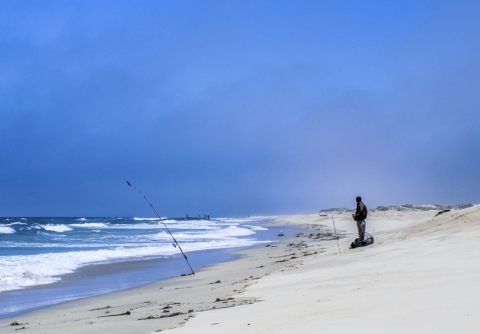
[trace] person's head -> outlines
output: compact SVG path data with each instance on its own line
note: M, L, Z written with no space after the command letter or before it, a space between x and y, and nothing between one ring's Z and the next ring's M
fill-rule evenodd
M356 201L357 203L361 202L361 197L359 196L356 197Z

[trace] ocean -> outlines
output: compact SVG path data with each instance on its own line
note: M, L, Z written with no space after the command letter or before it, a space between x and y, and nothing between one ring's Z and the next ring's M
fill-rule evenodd
M37 218L0 218L0 318L5 318L43 307L71 300L127 289L183 274L189 274L190 270L179 250L173 246L173 240L158 218L101 217L97 218L59 217L45 217ZM193 269L197 270L209 264L230 260L235 257L228 251L273 242L278 239L279 227L265 227L267 220L223 218L214 218L209 220L203 219L188 220L184 219L165 219L164 221L186 254Z

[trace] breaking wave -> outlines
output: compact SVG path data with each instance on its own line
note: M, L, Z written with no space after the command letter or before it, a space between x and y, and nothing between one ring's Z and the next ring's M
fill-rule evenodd
M71 231L72 229L62 224L60 225L52 225L48 224L50 225L41 225L42 228L47 231L60 232L64 232Z
M15 230L13 228L6 226L0 226L0 234L11 234L15 233Z

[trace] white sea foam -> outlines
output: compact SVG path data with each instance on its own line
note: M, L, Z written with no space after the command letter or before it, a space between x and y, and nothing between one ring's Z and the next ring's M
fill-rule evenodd
M14 222L12 223L7 224L4 226L22 225L27 225L26 223L18 222Z
M156 258L178 254L178 250L171 246L172 241L163 224L156 218L137 218L135 222L131 220L115 222L110 219L106 220L90 220L84 218L72 220L70 224L56 224L52 223L42 224L35 223L21 228L34 229L28 233L38 236L38 241L29 242L21 238L14 241L6 241L1 245L11 249L27 247L41 249L34 255L17 255L0 257L0 291L16 289L28 286L51 283L59 280L59 275L70 273L85 265ZM260 243L249 236L267 228L255 225L255 221L251 221L249 225L244 225L233 219L223 220L183 220L177 221L169 220L165 222L186 252L213 249L245 247ZM14 219L15 223L0 225L0 233L14 233L15 231L10 225L27 225ZM53 232L67 232L73 230L84 229L81 234L71 233L50 233ZM22 232L15 235L22 236Z
M138 230L145 229L159 229L164 228L164 225L160 223L131 224L115 224L95 223L76 223L72 224L67 225L75 228L83 228L106 229L124 229L129 230L140 229Z
M60 280L59 275L70 273L83 266L91 264L113 262L121 260L155 258L177 254L179 250L168 244L160 244L141 247L118 247L114 249L109 249L90 251L80 251L61 253L53 253L23 256L12 256L0 258L0 291L11 290L29 286L52 283ZM243 239L227 238L222 240L203 241L182 245L184 251L193 251L210 249L231 248L250 246L259 242L255 240Z
M167 227L170 229L181 229L200 230L207 230L218 229L220 225L216 224L204 224L200 225L194 224L196 225L191 224L187 224L179 223L181 224L169 225L167 223Z
M269 229L267 228L265 228L261 226L248 225L244 225L242 226L248 227L253 231L264 231Z
M13 228L6 226L0 226L0 234L11 234L15 233L15 230Z
M142 218L134 217L133 220L140 221L159 221L159 218Z
M50 244L40 243L10 242L2 242L2 247L5 248L9 247L14 248L24 247L27 248L42 248L46 249L51 248L66 248L64 249L73 248L86 248L84 249L93 248L100 248L104 249L118 247L139 247L139 243L132 240L131 242L123 243L93 243L85 244L79 243L77 244L59 243ZM148 243L142 243L141 246L158 246L159 244L147 239ZM57 239L68 243L68 240L60 238ZM1 263L1 257L0 260Z
M68 226L75 228L92 228L99 229L97 228L106 229L122 229L131 230L154 229L163 229L166 227L160 222L154 222L150 223L120 224L115 224L93 223L79 223L69 224ZM179 224L166 224L169 229L213 229L218 228L219 224L211 225L206 224L204 225L199 225L184 223L186 224L181 223Z
M122 229L157 229L164 228L164 225L159 222L158 223L154 223L136 224L115 224L110 226L111 228Z
M110 227L106 224L104 223L75 223L73 224L69 224L70 227L81 228L93 228L97 229L102 228L106 228Z
M41 225L42 228L47 231L60 232L64 232L71 231L72 229L62 224L58 225L52 225L48 224L46 225Z
M164 222L162 223L169 224L179 224L180 222L176 220L170 220L172 219L168 220L170 219L166 219L162 221Z
M1 260L0 265L0 291L10 290L33 285L52 283L60 279L55 276L73 272L76 269L87 264L105 262L112 260L124 258L158 255L163 255L159 251L161 247L147 247L132 251L131 249L119 249L94 251L90 251L59 253L44 254L25 256L12 256Z
M231 248L246 247L258 244L275 242L270 240L260 241L252 239L243 239L231 238L228 238L221 240L205 241L190 243L182 245L183 250L191 252L192 251L205 250L210 249Z
M229 228L212 230L208 230L204 232L183 232L174 234L175 238L179 241L185 241L183 242L207 239L221 239L230 238L255 234L252 230L243 228L239 228L235 226L230 226ZM172 237L166 232L161 232L149 237L153 240L166 240Z

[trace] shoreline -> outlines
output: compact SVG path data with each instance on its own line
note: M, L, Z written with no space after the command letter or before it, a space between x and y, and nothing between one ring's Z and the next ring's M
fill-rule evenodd
M270 224L293 226L298 228L297 232L268 247L257 246L234 252L238 256L235 260L209 266L198 271L196 276L177 277L132 289L70 302L31 312L17 317L0 320L1 333L13 333L24 326L27 333L85 333L89 331L108 333L151 333L168 330L174 333L243 333L246 329L255 333L271 332L290 333L294 330L314 331L319 328L328 332L337 332L366 326L373 321L381 332L400 332L424 327L433 321L433 314L440 325L445 325L445 319L452 320L449 313L433 312L429 317L418 311L440 305L450 311L446 305L435 303L452 281L451 276L468 271L477 255L469 253L462 263L456 257L462 251L455 242L444 243L437 249L436 239L452 232L464 242L465 236L456 230L467 224L474 236L470 242L476 241L480 230L474 222L480 218L480 206L456 211L433 218L436 211L404 213L400 212L372 213L367 221L367 231L375 230L375 245L348 251L348 246L353 237L339 240L341 254L332 235L331 217L320 217L316 214L269 217L276 219ZM348 215L335 215L336 231L343 230L342 234L351 236L353 222ZM460 288L453 294L447 296L457 304L465 301L465 291ZM412 314L404 299L411 298L416 311L426 319ZM397 323L391 318L399 314L408 321ZM438 280L439 286L422 280L425 275L430 279ZM411 321L421 323L423 327L414 327ZM321 234L326 234L330 241L322 240ZM471 290L471 282L467 280L465 287ZM436 247L424 247L427 241ZM480 302L472 305L480 310ZM20 325L10 326L16 320ZM441 332L441 326L432 326ZM443 253L451 255L447 260Z
M2 292L0 296L0 310L2 314L1 319L6 319L44 308L77 300L135 288L145 285L191 273L180 253L173 256L155 259L135 260L102 264L94 264L81 267L74 272L58 276L60 280L53 283L26 287L22 289L11 290ZM186 255L196 268L201 268L214 264L233 260L237 256L231 253L241 248L231 248L209 249L190 252ZM277 233L278 227L264 231L258 231L254 243L263 244L272 239ZM240 238L251 238L251 236L241 236ZM265 226L263 223L257 226ZM246 248L255 247L253 245Z
M159 312L149 311L161 307L172 307L169 312L158 314L158 316L173 314L177 312L185 313L190 318L197 312L253 303L255 300L239 298L229 300L234 294L241 293L258 279L283 266L283 262L276 263L273 268L266 266L251 266L255 262L263 262L259 257L265 258L282 252L282 246L295 238L295 232L302 228L295 226L286 226L290 234L275 242L252 246L245 249L226 251L227 255L235 259L208 265L196 271L196 275L182 277L178 275L149 284L120 291L69 301L35 310L8 318L0 319L0 330L14 333L16 329L24 327L31 333L63 333L67 331L71 333L83 333L91 326L95 324L100 325L95 330L99 332L111 333L121 333L123 329L117 328L119 324L125 323L119 327L126 328L124 333L144 333L150 331L164 330L183 325L185 320L178 317L167 317L160 319L147 319L163 321L160 325L151 321L139 321L138 318L147 318ZM285 224L277 222L264 225L275 231ZM111 314L120 314L131 311L131 315L97 318L99 316ZM215 291L216 297L204 303L205 295ZM241 276L245 276L242 282L237 278ZM15 322L23 325L9 326ZM217 302L217 298L221 298L222 302ZM112 325L115 329L109 330ZM193 308L193 312L188 313ZM75 328L71 328L73 323Z

